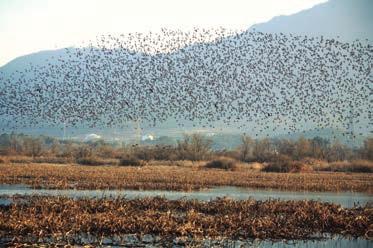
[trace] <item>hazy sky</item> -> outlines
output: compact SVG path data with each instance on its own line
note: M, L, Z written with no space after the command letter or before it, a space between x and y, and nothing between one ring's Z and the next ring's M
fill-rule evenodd
M194 27L218 27L222 26L226 28L241 29L249 28L252 24L266 21L275 16L292 14L311 7L327 0L228 0L224 1L214 0L76 0L0 0L0 66L19 56L38 51L78 45L82 42L93 38L100 34L156 31L163 27L174 29L184 29Z

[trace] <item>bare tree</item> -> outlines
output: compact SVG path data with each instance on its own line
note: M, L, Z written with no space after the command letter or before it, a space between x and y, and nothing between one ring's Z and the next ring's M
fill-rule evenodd
M327 160L330 161L342 161L348 159L349 155L351 155L350 151L352 151L346 145L342 144L339 142L334 142L329 148L327 154Z
M43 146L42 142L39 138L35 138L27 137L23 139L23 144L25 151L26 155L34 157L39 156L42 154L43 150Z
M203 160L207 159L211 153L211 149L212 141L209 139L200 134L195 133L195 134L188 135L184 135L184 137L182 141L178 141L177 147L178 155L180 159L186 159L194 161Z
M373 138L368 138L364 140L364 144L362 148L362 157L369 160L373 160Z
M255 141L250 137L246 135L242 135L241 138L241 144L239 148L240 152L240 157L242 161L249 161L253 160L253 156Z
M255 145L253 151L253 155L257 161L258 161L262 162L271 160L272 157L275 153L270 141L268 138L264 138L266 139L258 140L255 143Z
M294 157L296 159L301 159L309 155L310 155L311 146L309 140L305 139L304 137L300 137L297 141L295 146L295 150Z

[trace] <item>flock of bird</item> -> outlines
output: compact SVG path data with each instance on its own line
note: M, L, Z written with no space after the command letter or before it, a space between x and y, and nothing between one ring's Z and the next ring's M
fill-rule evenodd
M225 30L195 30L187 32L164 30L159 34L138 34L101 36L81 47L65 49L62 55L50 59L41 64L31 64L23 71L16 71L11 75L0 75L0 117L9 126L59 125L63 123L68 126L87 125L98 127L121 126L136 121L154 125L175 118L182 127L186 121L212 128L217 123L224 125L234 125L244 130L249 123L254 123L253 130L258 133L266 131L282 129L288 132L303 129L307 126L319 128L338 127L350 132L354 129L369 130L372 126L372 88L373 46L368 42L355 41L348 43L322 37L311 37L288 34L272 34L253 31L226 34Z

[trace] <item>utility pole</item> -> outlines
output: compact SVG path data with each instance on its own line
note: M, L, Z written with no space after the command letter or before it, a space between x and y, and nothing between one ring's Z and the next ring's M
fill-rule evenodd
M66 123L64 120L63 127L63 140L67 139L66 138Z
M140 144L141 142L141 130L140 123L139 119L136 119L134 123L135 135L135 140L137 144Z

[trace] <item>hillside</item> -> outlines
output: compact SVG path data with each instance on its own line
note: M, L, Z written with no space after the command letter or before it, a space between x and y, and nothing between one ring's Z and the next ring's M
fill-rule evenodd
M251 30L254 30L271 33L278 33L297 34L311 36L318 36L322 35L327 37L334 38L339 37L338 39L346 41L353 41L357 39L363 40L366 39L373 41L373 31L372 27L373 21L373 1L369 0L329 0L328 2L317 5L311 9L305 10L290 16L278 16L265 23L257 24L251 27Z

